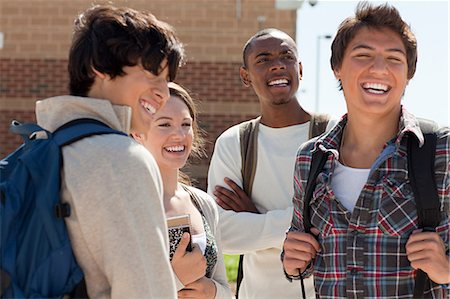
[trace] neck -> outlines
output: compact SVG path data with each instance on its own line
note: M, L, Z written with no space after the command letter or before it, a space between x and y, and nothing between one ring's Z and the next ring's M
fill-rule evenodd
M261 123L267 126L274 128L281 128L304 123L310 120L311 117L310 114L303 109L295 97L285 105L273 106L268 107L260 104L261 110Z
M164 201L168 200L173 196L174 196L177 189L179 187L178 182L178 170L168 170L160 169L160 171L163 183L164 193Z
M383 149L386 143L396 135L398 130L398 119L378 119L375 121L366 118L356 119L349 115L347 124L344 129L340 147L340 160L344 165L356 168L370 168Z

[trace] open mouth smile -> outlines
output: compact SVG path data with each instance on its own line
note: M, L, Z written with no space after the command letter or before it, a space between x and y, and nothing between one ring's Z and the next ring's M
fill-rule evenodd
M175 153L184 152L185 150L185 146L183 145L176 145L178 146L173 146L165 147L164 149L168 152Z
M266 84L271 87L284 87L289 85L289 81L286 79L274 79L276 80L271 80Z
M151 114L152 114L152 115L156 113L156 108L148 102L144 100L140 99L142 100L139 101L141 106L145 109Z
M390 91L391 87L385 84L377 83L364 83L362 86L363 89L370 93L379 95L384 94Z

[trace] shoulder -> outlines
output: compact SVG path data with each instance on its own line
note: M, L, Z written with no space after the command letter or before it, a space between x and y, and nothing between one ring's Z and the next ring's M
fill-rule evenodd
M316 147L316 144L320 136L318 136L311 139L300 145L300 146L297 152L297 157L302 156L311 156L312 152Z
M234 125L225 130L217 139L216 143L230 143L239 142L241 128L254 121L256 119L253 119L245 121Z
M142 170L148 171L150 169L152 174L159 173L157 169L156 163L152 155L145 148L130 137L113 134L104 134L85 138L70 145L63 148L64 160L74 160L82 164L88 169L93 169L97 172L105 171L115 173L119 172L123 174L124 171L131 176L140 174Z
M217 205L216 205L215 201L209 194L198 188L190 186L186 187L193 193L194 193L202 210L207 216L209 219L212 215L213 219L217 217L218 213Z
M229 128L219 135L216 141L216 144L220 143L221 144L225 143L226 144L239 142L239 136L240 124L236 124Z
M440 142L447 142L448 144L450 137L450 128L446 126L442 126L444 127L440 127L436 132L437 138Z
M448 166L450 162L450 128L448 127L441 127L435 132L437 137L436 144L436 148L435 163L437 164L437 168L440 169L444 169L441 171L447 172L448 170Z

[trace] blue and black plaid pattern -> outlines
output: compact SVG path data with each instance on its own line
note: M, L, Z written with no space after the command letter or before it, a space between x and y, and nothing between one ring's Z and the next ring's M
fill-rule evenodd
M423 143L423 137L416 119L403 108L397 137L386 144L383 152L372 167L368 180L362 190L352 214L344 208L334 194L330 183L338 154L338 147L340 143L343 129L347 121L346 116L328 133L316 140L309 141L302 146L297 154L294 178L294 213L290 230L303 231L302 215L304 190L309 172L312 152L318 148L331 152L322 172L319 174L310 207L312 225L320 230L319 241L323 248L314 261L314 266L303 275L314 274L316 293L322 298L412 298L416 270L411 267L406 255L405 245L410 235L418 226L414 196L408 179L406 148L408 132L413 132ZM442 219L437 231L446 245L447 255L449 250L450 172L450 128L441 128L437 134L438 138L435 161L435 178L441 203ZM434 298L449 298L450 292L433 283L425 291L425 297Z

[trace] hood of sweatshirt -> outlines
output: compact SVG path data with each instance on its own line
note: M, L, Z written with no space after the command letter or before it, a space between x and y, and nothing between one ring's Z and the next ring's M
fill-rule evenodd
M75 119L82 118L92 118L100 121L108 125L112 128L128 134L130 130L132 109L127 106L114 105L108 100L85 97L81 97L67 95L48 98L43 100L37 101L36 106L36 116L38 124L47 130L52 132L64 124Z

